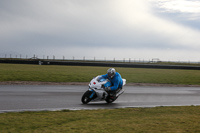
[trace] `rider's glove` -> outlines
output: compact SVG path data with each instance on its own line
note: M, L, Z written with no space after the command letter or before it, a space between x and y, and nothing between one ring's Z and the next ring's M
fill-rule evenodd
M107 91L107 92L111 90L111 88L109 87L105 87L105 91Z

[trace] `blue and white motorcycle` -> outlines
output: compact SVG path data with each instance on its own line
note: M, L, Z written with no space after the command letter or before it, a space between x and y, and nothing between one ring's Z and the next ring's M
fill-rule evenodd
M109 80L102 77L102 76L98 76L94 78L90 81L89 86L89 88L83 95L81 100L83 104L86 104L90 102L100 101L104 101L104 99L107 103L111 103L115 101L120 95L124 93L124 89L123 88L119 88L116 92L116 94L114 96L109 94L105 91L105 87L110 87L112 85L110 81ZM126 79L123 79L123 87L126 83Z

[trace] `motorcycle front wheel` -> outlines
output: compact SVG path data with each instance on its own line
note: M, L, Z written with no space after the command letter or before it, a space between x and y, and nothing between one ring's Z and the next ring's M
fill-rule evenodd
M83 95L81 99L82 103L85 104L89 103L89 102L93 99L89 98L92 92L88 90L89 91L86 91Z

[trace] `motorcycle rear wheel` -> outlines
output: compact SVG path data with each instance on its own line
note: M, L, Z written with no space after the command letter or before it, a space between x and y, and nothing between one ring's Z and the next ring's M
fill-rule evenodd
M112 98L111 99L109 95L105 100L107 103L111 103L115 101L118 97Z
M89 102L93 99L89 98L92 92L90 91L86 91L83 95L81 99L82 103L85 104L89 103Z

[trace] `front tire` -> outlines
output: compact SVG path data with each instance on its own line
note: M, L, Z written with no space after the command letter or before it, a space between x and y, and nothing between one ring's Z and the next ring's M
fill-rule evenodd
M89 102L93 99L89 98L92 92L90 91L86 91L83 95L81 99L82 103L85 104L89 103Z

